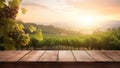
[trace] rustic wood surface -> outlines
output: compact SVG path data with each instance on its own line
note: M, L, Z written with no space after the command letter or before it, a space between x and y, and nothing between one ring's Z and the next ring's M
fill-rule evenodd
M97 50L25 50L21 51L19 50L17 51L0 51L0 68L29 68L50 68L48 67L55 68L120 68L120 51L118 50L101 50L103 51Z
M0 51L0 62L13 61L18 61L16 62L20 61L18 62L27 61L40 61L38 62L43 61L41 62L46 61L51 62L55 61L54 62L56 61L57 62L63 62L61 61L66 62L108 62L106 61L111 62L120 62L120 51L114 50L101 51L97 50L86 50L88 51L82 50L25 50L23 51Z

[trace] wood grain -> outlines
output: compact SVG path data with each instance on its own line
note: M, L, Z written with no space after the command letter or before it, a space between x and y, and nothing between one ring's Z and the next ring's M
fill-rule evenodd
M0 59L2 59L7 56L15 52L16 51L0 51Z
M78 62L86 62L95 61L91 58L92 57L88 55L86 51L81 51L83 50L79 51L81 50L74 50L72 51L75 57Z
M52 61L57 61L58 55L58 51L55 50L51 51L53 50L49 51L49 50L45 52L38 61L49 61L47 62Z
M115 61L120 61L120 51L114 51L110 50L112 51L102 51L102 52L111 58Z
M109 58L109 57L105 55L100 51L87 51L88 53L94 60L100 62L98 61L102 62L101 61L107 62L105 61L113 61L113 60Z
M17 50L19 51L0 51L0 62L4 62L11 61L16 62L20 61L18 62L27 61L32 61L37 62L35 61L42 62L47 62L51 61L52 63L52 61L59 62L102 62L100 61L105 62L120 62L120 51L116 50L117 51L109 50L102 51L96 50L86 50L88 51L82 50L59 50L60 51L56 50L38 50L34 51L36 50L31 51L27 50L21 51Z
M44 52L43 50L36 50L32 51L21 59L18 61L29 61L27 62L32 61L37 61Z
M58 61L65 61L63 62L67 61L65 62L71 62L69 61L74 62L75 62L75 59L71 51L70 50L66 51L63 50L59 51L59 57Z
M17 61L21 58L30 51L15 51L14 53L7 56L1 59L0 60L1 61Z

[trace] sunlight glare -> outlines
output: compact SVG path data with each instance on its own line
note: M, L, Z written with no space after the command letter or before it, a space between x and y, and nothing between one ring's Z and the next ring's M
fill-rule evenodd
M93 26L95 23L95 18L91 16L84 16L83 18L82 16L81 23L82 21L82 26L87 27L85 26L89 27L87 26Z

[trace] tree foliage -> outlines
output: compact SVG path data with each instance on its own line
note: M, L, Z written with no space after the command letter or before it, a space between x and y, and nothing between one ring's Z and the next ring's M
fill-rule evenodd
M10 0L8 3L9 4L5 4L7 3L5 0L0 0L0 42L1 40L0 44L3 44L4 49L12 50L17 48L15 47L18 46L24 46L28 44L30 40L30 39L29 35L25 33L23 29L24 29L24 26L21 24L17 24L16 20L15 19L16 15L18 12L19 7L21 2L21 0Z

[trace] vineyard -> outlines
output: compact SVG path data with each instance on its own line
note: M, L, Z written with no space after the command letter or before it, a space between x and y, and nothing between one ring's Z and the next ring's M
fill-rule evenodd
M55 50L67 50L71 49L80 50L120 50L120 28L116 28L110 29L103 31L98 30L93 32L92 34L85 34L77 33L73 31L74 32L67 32L66 30L57 28L57 29L51 26L44 27L43 30L43 34L42 31L39 27L41 27L39 26L35 25L37 24L31 25L27 25L23 23L19 23L16 19L17 13L18 15L18 9L19 11L20 7L21 0L12 0L8 2L8 5L6 1L7 0L1 0L0 3L0 50L19 50L26 49L30 50L31 49L40 50L44 49ZM58 33L61 33L63 31L69 34L65 35L61 35ZM26 10L25 8L20 8L22 9L22 13L25 14ZM52 34L48 34L50 33L54 33ZM50 31L51 29L51 32ZM70 34L72 35L69 35Z
M82 34L78 36L65 36L49 35L44 35L43 33L43 40L41 41L36 40L32 38L31 39L30 43L25 47L22 47L22 49L43 49L58 50L56 49L65 50L70 50L68 49L77 50L119 50L120 48L120 30L119 28L117 29L113 29L106 31L97 31L92 34L87 35L83 34Z

